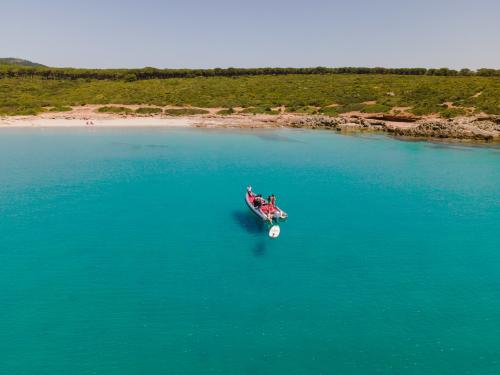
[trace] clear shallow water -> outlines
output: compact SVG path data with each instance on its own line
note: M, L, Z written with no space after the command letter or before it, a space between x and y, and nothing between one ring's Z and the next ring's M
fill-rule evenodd
M0 135L0 374L372 374L498 374L500 370L500 149L403 142L382 137L349 137L328 132L208 130L20 130L3 130ZM272 241L244 205L243 192L248 182L264 194L276 193L279 204L291 215L278 240Z

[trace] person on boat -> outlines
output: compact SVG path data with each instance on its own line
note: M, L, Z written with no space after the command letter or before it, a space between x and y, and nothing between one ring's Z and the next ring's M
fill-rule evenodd
M272 194L269 198L269 203L274 209L276 206L276 198L274 194Z
M259 208L261 208L263 204L263 200L261 195L260 194L256 196L254 200L254 207Z
M252 197L251 196L253 195L252 191L252 187L250 184L247 188L247 192L248 196Z

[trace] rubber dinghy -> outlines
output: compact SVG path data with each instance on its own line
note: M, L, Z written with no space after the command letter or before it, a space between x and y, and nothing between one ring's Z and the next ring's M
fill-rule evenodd
M253 193L251 190L247 189L245 196L245 200L247 205L254 214L258 217L264 221L268 222L271 226L269 232L269 237L275 238L279 236L280 232L279 222L287 219L288 215L281 209L277 205L272 205L265 199Z

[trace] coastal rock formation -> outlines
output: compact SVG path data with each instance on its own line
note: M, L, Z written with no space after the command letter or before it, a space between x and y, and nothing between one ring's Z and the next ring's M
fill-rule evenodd
M360 117L333 117L316 115L318 116L305 116L292 120L287 125L291 127L302 128L319 128L340 131L371 130L384 130L386 126L383 121L373 121Z
M500 117L491 116L487 118L475 117L464 117L447 120L438 118L428 119L422 119L412 123L402 124L398 122L385 121L380 119L372 119L354 116L350 117L307 116L294 119L287 124L287 126L299 128L316 128L340 131L384 131L399 136L403 136L425 138L445 138L465 140L496 141L500 141Z
M438 119L428 120L422 120L416 123L416 126L408 127L388 127L388 131L401 136L421 137L444 138L464 139L475 140L491 141L500 139L500 124L489 120L480 120L476 118L466 118L464 117L451 120L442 120Z

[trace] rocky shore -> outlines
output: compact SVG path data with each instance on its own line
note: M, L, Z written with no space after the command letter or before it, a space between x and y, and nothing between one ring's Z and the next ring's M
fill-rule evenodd
M219 108L208 108L204 114L173 116L162 114L151 114L141 115L133 113L118 114L114 113L99 113L97 104L88 106L73 107L71 111L58 113L45 112L34 116L22 116L0 117L0 128L25 127L131 127L169 127L176 126L210 128L266 128L283 127L332 130L342 132L381 132L401 137L408 137L422 139L444 139L477 142L500 142L500 116L472 116L444 119L436 116L420 117L408 113L386 114L351 112L335 117L282 112L278 115L264 114L250 114L236 113L229 115L218 115ZM132 110L138 106L128 106Z
M417 119L413 122L407 120L401 121L393 121L398 118L391 118L390 121L364 117L352 116L333 117L323 116L306 116L294 119L288 122L287 126L296 128L327 129L344 132L349 131L377 131L389 133L398 136L425 138L452 139L477 141L496 142L500 142L500 116L476 117L462 117L451 119L427 118L421 119Z

